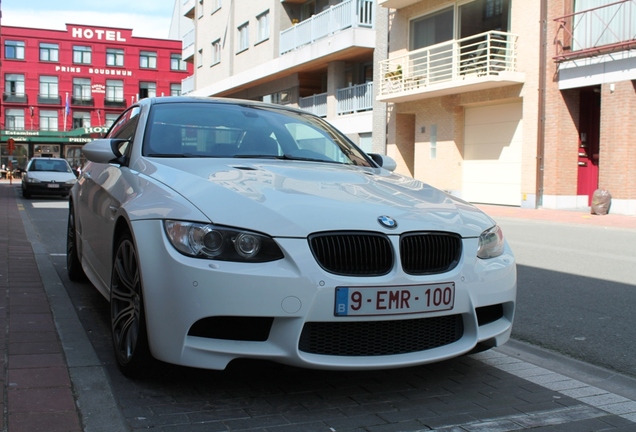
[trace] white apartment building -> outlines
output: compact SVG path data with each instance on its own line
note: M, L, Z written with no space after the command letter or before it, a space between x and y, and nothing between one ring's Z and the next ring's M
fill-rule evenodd
M194 75L183 82L183 93L195 96L220 96L287 104L310 111L326 119L364 149L371 150L372 114L374 99L373 80L375 35L374 24L376 0L176 0L184 15L193 21L193 31L183 35L183 59L194 63Z

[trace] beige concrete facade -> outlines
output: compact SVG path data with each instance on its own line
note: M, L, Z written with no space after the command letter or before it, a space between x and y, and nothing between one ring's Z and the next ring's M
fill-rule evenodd
M194 63L193 89L189 94L195 96L220 96L279 103L307 109L320 115L340 129L359 145L367 138L367 150L371 150L372 110L373 99L372 84L372 72L375 35L372 18L375 11L375 0L321 0L309 2L270 0L191 1L190 6L186 6L186 15L192 19L195 34L193 54L189 60ZM365 84L369 85L367 106L345 109L341 90L362 91ZM313 105L311 100L314 96L322 98ZM247 40L241 31L247 26Z
M424 91L417 100L389 104L387 119L388 124L387 153L396 159L400 172L414 177L461 197L464 171L465 112L467 108L492 105L504 105L513 102L521 103L523 114L521 124L523 141L519 166L520 185L515 205L534 206L536 189L536 150L538 113L537 108L539 69L539 2L513 2L510 12L510 32L519 35L517 50L517 71L524 75L524 83L483 90L459 92L453 94L431 97ZM451 2L439 0L422 0L400 9L391 9L389 13L390 40L389 57L403 55L409 51L409 21L451 6L457 7L468 2Z

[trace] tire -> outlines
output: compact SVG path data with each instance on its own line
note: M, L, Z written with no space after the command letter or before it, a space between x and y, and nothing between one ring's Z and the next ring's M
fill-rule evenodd
M23 197L28 199L31 198L31 193L27 192L26 189L22 189L22 193Z
M130 378L138 378L146 376L154 369L155 361L152 357L149 347L145 317L142 287L136 249L130 233L126 232L118 239L114 258L110 289L111 328L114 351L119 369L126 376Z
M69 206L69 213L67 227L66 259L67 275L71 281L78 282L86 280L86 276L82 268L78 253L76 239L74 209L71 203Z

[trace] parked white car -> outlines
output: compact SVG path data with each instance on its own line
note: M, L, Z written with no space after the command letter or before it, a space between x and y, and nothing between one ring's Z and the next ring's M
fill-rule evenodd
M434 362L502 344L510 338L516 299L516 261L497 224L477 208L419 181L392 173L396 163L385 155L367 155L325 121L304 111L249 101L205 98L165 97L144 99L126 109L104 138L86 144L83 152L88 161L70 195L66 268L72 281L86 277L110 302L113 344L120 370L133 378L148 369L153 359L198 368L223 369L235 358L260 358L308 368L341 369L372 369L402 367Z
M65 197L69 195L71 187L75 184L77 179L75 174L67 161L63 158L41 157L34 157L28 163L26 169L22 174L21 181L21 186L22 194L25 198L29 198L33 195L55 195Z

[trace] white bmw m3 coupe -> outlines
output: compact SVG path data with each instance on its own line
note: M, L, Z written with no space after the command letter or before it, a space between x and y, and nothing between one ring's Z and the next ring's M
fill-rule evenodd
M67 235L67 272L72 281L87 278L109 302L114 351L121 371L130 378L141 375L156 360L198 368L223 369L235 358L259 358L302 367L345 370L405 367L439 361L500 345L510 338L516 299L516 261L496 222L474 206L415 179L395 174L395 161L381 154L367 154L324 120L301 110L249 101L210 98L164 97L143 99L123 112L104 137L83 146L87 162L71 191Z

